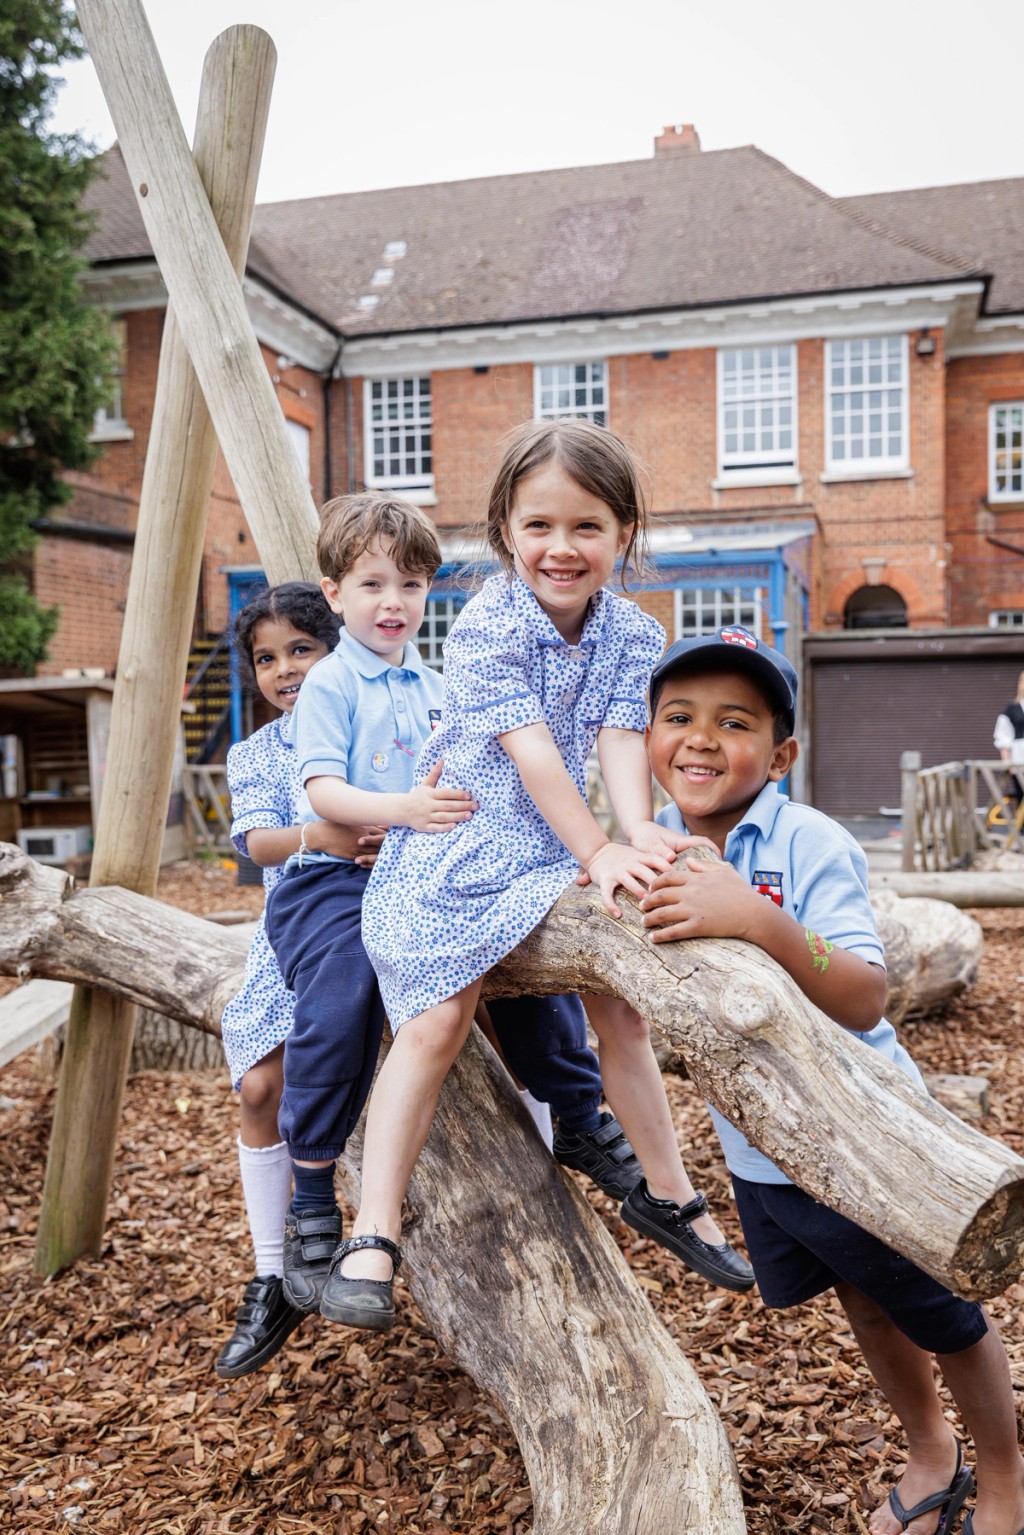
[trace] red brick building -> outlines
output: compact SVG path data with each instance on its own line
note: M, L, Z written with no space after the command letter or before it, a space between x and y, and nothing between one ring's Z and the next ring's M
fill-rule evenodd
M918 667L916 682L885 683L896 721L927 720L933 732L901 743L946 755L988 755L991 724L1024 648L1024 365L1024 180L834 200L752 146L703 154L691 127L665 129L650 160L279 203L258 208L244 288L254 326L317 500L365 485L392 485L433 511L452 567L479 552L479 524L498 437L531 415L581 413L608 424L635 446L648 467L654 520L652 572L640 600L675 634L734 620L750 624L800 661L804 635L824 636L840 669L823 693L808 673L806 698L833 734L845 730L842 634L869 632L888 655L898 636L920 658L962 658L968 672L947 678ZM120 323L125 344L119 398L96 427L105 449L88 475L75 476L75 501L46 527L36 560L36 594L63 609L47 670L114 664L153 397L165 294L119 153L111 150L89 196L98 216L87 289ZM231 581L250 577L259 557L223 464L214 487L196 634L215 634L227 624ZM883 779L849 792L890 804L900 743L888 732L868 748L886 754ZM433 655L460 598L442 579L429 609L424 642Z

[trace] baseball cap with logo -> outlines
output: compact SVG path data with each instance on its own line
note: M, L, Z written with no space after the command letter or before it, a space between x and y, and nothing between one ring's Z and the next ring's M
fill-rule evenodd
M713 663L715 667L748 673L759 681L769 699L780 709L790 734L794 728L798 682L797 673L789 660L780 652L765 644L743 626L731 624L711 633L678 640L669 647L652 672L650 683L650 700L653 713L664 679L673 672L699 669L701 663Z

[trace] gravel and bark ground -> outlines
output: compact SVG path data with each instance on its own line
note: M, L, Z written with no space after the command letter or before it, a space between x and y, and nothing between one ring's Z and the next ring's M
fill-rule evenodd
M271 1366L239 1382L218 1382L211 1367L252 1267L235 1161L236 1106L225 1077L142 1073L129 1082L104 1252L48 1282L30 1274L54 1085L44 1059L30 1053L0 1071L0 1530L144 1531L146 1535L368 1535L369 1531L422 1535L527 1535L531 1500L516 1445L501 1415L435 1345L403 1285L398 1286L403 1324L381 1339L309 1319ZM612 1204L593 1194L659 1317L691 1358L722 1415L739 1462L751 1535L867 1532L866 1515L899 1473L902 1442L834 1301L826 1298L787 1313L767 1312L757 1297L717 1293L617 1222ZM925 1070L988 1076L993 1110L982 1128L1024 1152L1024 1068L1018 1043L1024 992L1024 913L978 912L988 940L979 985L944 1016L906 1029L903 1037ZM689 1083L666 1078L687 1163L734 1237L727 1179L705 1110ZM173 869L162 881L161 898L204 912L259 909L260 891L236 888L230 871L215 865ZM1009 1349L1019 1407L1024 1407L1024 1286L1017 1284L991 1305Z

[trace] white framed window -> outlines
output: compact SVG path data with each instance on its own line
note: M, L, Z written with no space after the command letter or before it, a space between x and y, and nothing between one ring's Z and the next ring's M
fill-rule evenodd
M1024 500L1024 402L990 404L989 413L989 500L993 502Z
M1024 609L1003 609L990 611L988 619L989 626L995 628L1001 628L1024 629Z
M543 364L534 366L534 414L536 419L552 419L566 417L585 418L601 426L607 425L607 364L604 360L595 362Z
M108 384L110 395L108 403L97 410L93 421L92 436L101 439L121 438L132 435L125 416L124 384L127 356L127 321L123 318L113 318L110 323L115 343L115 356Z
M758 638L762 637L763 589L746 589L735 586L714 588L692 587L675 588L674 594L674 639L713 633L724 626L738 624L743 626Z
M416 642L425 663L433 669L440 671L443 663L442 646L458 614L468 600L468 596L428 598L424 612L424 617Z
M721 349L718 353L718 427L719 469L723 477L796 467L796 350L792 344L785 345Z
M427 376L365 380L365 479L368 486L401 489L433 488L431 379Z
M309 427L299 422L286 418L286 425L290 439L293 445L300 467L307 482L311 481L311 433Z
M906 335L828 341L826 349L826 422L827 470L854 473L873 470L902 470L908 468L908 351Z

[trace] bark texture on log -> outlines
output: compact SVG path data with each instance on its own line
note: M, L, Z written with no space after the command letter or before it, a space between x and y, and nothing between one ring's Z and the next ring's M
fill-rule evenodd
M643 930L637 908L624 898L622 922L609 918L593 892L570 886L542 924L490 976L484 992L492 996L578 991L614 994L631 1002L683 1055L700 1090L806 1190L870 1230L959 1293L981 1299L1005 1289L1024 1269L1024 1160L951 1116L894 1067L817 1012L778 966L757 949L741 942L700 940L654 947ZM117 888L68 892L66 877L29 861L17 848L0 844L0 971L101 983L149 1007L215 1032L225 1003L240 981L245 942L196 918Z
M745 1529L731 1446L691 1366L658 1322L603 1224L545 1150L495 1054L475 1030L443 1089L438 1115L409 1187L403 1243L410 1285L440 1345L500 1403L520 1444L534 1497L534 1535L664 1535L667 1531L719 1535ZM361 1128L343 1161L357 1203Z
M872 891L871 905L881 924L885 920L906 930L913 965L908 977L909 994L903 1016L922 1016L943 1005L975 982L984 946L984 936L979 923L952 904L931 898L901 896L890 890ZM888 930L883 936L887 966L891 964ZM890 1021L899 1021L889 1012Z

